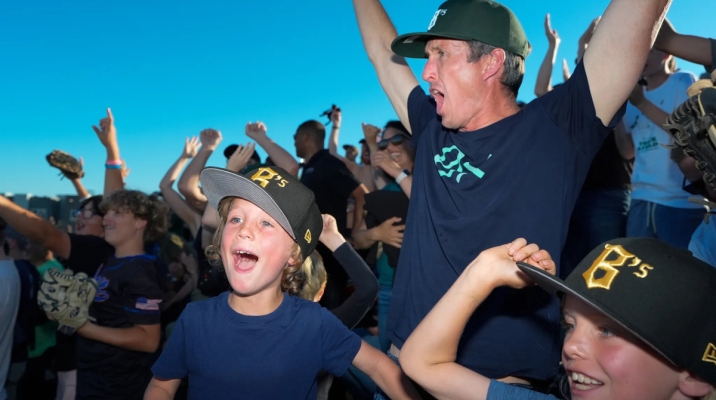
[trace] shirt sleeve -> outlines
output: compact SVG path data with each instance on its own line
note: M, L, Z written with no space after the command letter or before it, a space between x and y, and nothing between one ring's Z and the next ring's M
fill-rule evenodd
M106 262L114 253L114 248L103 239L92 235L83 235L69 234L70 240L70 253L69 257L66 261L66 267L76 273L83 272L90 276L94 276L99 266Z
M130 322L136 325L151 325L160 323L160 306L163 296L163 292L157 280L156 269L152 261L144 259L135 259L127 262L132 263L132 268L127 268L131 273L123 288L124 296L126 302L125 308L129 313L129 318Z
M541 105L550 117L554 124L561 128L579 151L588 156L593 157L601 147L605 138L615 127L624 115L626 103L619 109L609 124L605 126L596 113L584 65L581 61L577 66L572 76L566 82L545 95L534 101Z
M151 368L153 375L159 378L166 379L180 379L185 377L188 373L186 358L186 351L187 345L185 324L186 322L186 308L177 321L170 337L160 356Z
M488 389L486 400L541 400L552 399L556 400L557 398L551 395L548 395L537 392L521 387L507 384L498 381L492 380Z
M321 333L322 368L335 376L342 376L347 370L352 363L361 346L361 339L326 309L320 307Z
M673 105L675 109L677 107L687 100L689 97L687 93L688 88L696 81L696 77L690 73L680 73L679 80L676 84L674 92L675 97ZM674 110L664 110L668 113L670 113Z
M422 89L418 84L411 92L408 98L408 116L412 137L412 142L413 146L417 147L417 144L423 132L429 123L437 118L436 105L434 101L430 96L426 95Z
M333 254L347 273L349 278L353 283L355 290L341 305L331 311L347 328L351 329L360 322L365 314L374 304L379 290L379 286L376 277L356 251L351 247L349 243L343 243Z

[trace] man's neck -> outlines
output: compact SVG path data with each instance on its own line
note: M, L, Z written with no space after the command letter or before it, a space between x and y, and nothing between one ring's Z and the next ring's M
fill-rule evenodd
M135 256L145 254L144 247L144 242L136 240L132 240L125 243L120 244L115 247L115 258L121 258Z
M517 113L521 110L513 97L502 95L498 96L491 96L490 100L485 102L482 108L465 127L458 130L463 131L474 131L484 128L504 119Z
M305 161L306 164L308 164L313 157L320 151L324 149L315 148L313 149L307 150L305 157L303 157Z

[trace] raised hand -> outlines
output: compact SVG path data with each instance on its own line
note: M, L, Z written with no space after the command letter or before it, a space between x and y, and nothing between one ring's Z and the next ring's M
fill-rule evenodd
M544 25L545 31L548 41L551 46L557 46L562 41L558 35L557 31L552 29L551 24L551 19L550 14L546 14Z
M185 137L185 145L181 157L186 159L190 159L196 156L201 146L201 144L198 137L193 137L190 139Z
M369 144L373 144L377 142L377 139L378 135L381 131L381 129L375 126L368 124L362 123L362 128L364 136L364 137L368 143Z
M334 251L346 241L339 231L337 225L337 223L334 217L328 214L322 214L323 224L323 228L319 240L322 243L332 251Z
M601 19L601 15L600 17L595 18L590 24L580 38L579 41L580 46L582 46L586 47L591 40L592 37Z
M267 130L267 126L262 122L258 121L254 123L248 122L245 128L245 132L246 136L255 141L257 141L266 136Z
M200 132L200 137L201 143L204 148L212 151L216 149L221 142L222 138L221 132L217 130L209 128L210 129L205 129Z
M386 244L397 248L401 248L404 234L405 225L393 225L401 221L401 218L397 217L393 217L385 221L376 227L377 235L378 240Z
M402 172L402 168L388 155L387 151L377 151L373 157L373 164L375 169L381 169L389 175L395 178Z
M333 127L337 129L340 128L342 120L342 113L340 109L335 109L330 115L330 119L333 123Z
M112 146L117 146L116 129L114 123L114 119L110 108L106 109L107 116L99 121L99 128L95 125L92 126L100 141L105 148Z
M488 279L494 287L507 286L514 288L524 288L535 284L517 267L516 262L520 261L544 270L553 275L556 273L556 266L549 253L544 250L540 250L536 244L528 244L525 239L520 238L510 243L485 250L468 266L472 273L479 271L482 274L475 274L482 279Z
M227 162L227 169L232 171L239 172L245 168L248 164L248 162L254 152L255 147L255 143L248 143L243 146L239 146L234 152Z

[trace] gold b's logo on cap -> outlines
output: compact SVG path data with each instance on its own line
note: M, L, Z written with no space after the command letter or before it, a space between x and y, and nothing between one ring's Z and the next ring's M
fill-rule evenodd
M702 361L716 364L716 347L713 343L709 343L702 358Z
M260 167L257 171L251 178L251 180L257 182L261 187L266 188L272 180L278 182L274 182L281 188L285 187L288 181L284 179L276 172L272 169L268 167Z
M650 270L655 269L648 264L642 263L641 259L626 251L622 246L606 244L605 249L593 263L589 269L582 274L586 282L588 289L599 288L609 290L615 278L621 272L616 268L625 266L630 267L635 267L639 266L639 271L633 273L640 278L645 278Z
M307 230L304 236L304 238L310 245L312 238L311 233L309 228L309 230Z

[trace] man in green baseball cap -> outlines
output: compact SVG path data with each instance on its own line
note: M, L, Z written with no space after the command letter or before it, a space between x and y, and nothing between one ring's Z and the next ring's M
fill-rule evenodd
M592 160L610 131L622 119L623 107L642 70L654 38L670 0L612 0L572 77L565 84L519 109L516 99L524 74L524 61L529 51L528 39L515 15L505 6L491 0L447 0L432 14L425 15L426 30L399 36L379 0L353 0L362 40L382 86L401 121L411 133L416 152L410 206L392 296L388 325L392 356L396 356L408 336L453 283L472 259L484 250L523 236L553 254L560 254L565 241L570 215ZM538 290L518 291L506 288L493 292L469 320L458 348L457 362L485 376L510 383L532 385L550 379L557 372L560 354L558 302ZM427 95L403 57L427 58L421 77L428 85Z

